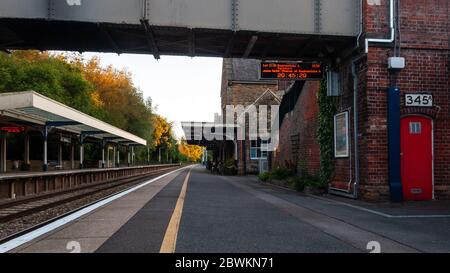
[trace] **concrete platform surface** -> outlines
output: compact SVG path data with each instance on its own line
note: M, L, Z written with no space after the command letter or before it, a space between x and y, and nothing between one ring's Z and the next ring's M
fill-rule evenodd
M228 177L213 175L199 165L194 168L180 170L97 209L89 214L13 250L12 252L61 252L66 253L72 251L107 253L159 253L168 242L175 242L173 251L180 253L340 253L369 252L374 244L380 246L380 251L389 253L430 252L450 252L450 215L444 214L448 211L447 202L392 204L374 204L333 197L320 197L307 195L261 183L254 177Z
M23 245L11 251L12 253L66 253L70 252L70 243L80 244L81 253L86 253L95 252L101 245L124 225L143 207L168 184L173 181L176 177L185 175L188 170L184 169L171 174L121 198L103 207L96 210L90 214L68 224L37 239Z

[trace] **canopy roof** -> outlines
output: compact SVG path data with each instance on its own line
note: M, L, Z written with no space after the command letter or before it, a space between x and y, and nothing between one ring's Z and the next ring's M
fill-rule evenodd
M33 91L22 92L6 93L0 94L0 110L2 115L11 117L35 124L52 127L58 127L58 129L78 134L85 134L97 138L130 145L147 145L146 140L81 112L61 103L44 96Z
M195 145L210 147L214 146L216 142L231 140L235 140L237 132L237 130L239 127L238 125L230 124L223 124L211 122L196 122L193 121L189 122L182 122L182 127L184 131L186 139L188 144ZM203 134L205 131L210 133L210 137L215 138L212 140L206 140ZM228 134L229 128L232 128L233 134Z

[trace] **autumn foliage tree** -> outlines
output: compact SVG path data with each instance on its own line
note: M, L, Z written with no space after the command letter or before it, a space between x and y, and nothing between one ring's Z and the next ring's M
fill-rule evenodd
M83 59L82 55L77 53L69 53L59 54L35 51L15 51L9 55L0 53L0 93L33 90L83 112L146 139L153 154L154 161L162 151L161 158L164 162L195 161L199 159L199 149L188 146L184 143L180 144L174 135L171 122L159 115L155 114L151 98L145 100L142 91L133 84L131 75L128 71L116 69L112 66L102 67L98 56L88 60ZM146 147L136 148L137 162L144 162L147 158L147 151Z
M181 154L188 160L186 161L195 162L199 162L202 156L203 152L203 148L199 146L195 145L191 145L187 144L185 140L183 138L180 143L178 148L180 153Z

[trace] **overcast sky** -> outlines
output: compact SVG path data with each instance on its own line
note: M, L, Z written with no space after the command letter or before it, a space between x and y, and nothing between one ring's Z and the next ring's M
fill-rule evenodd
M220 112L220 95L221 81L222 59L218 58L199 58L163 56L157 61L150 55L138 55L124 54L119 56L115 54L83 53L84 58L90 58L98 55L101 59L102 66L112 65L118 69L126 68L132 75L134 84L142 90L146 98L150 96L155 104L158 108L157 112L163 116L174 122L175 132L178 137L184 136L180 122L185 121L214 121L214 113Z

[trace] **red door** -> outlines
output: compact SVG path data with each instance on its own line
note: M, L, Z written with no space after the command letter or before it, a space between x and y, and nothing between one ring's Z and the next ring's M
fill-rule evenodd
M433 196L433 129L432 120L428 118L420 116L409 116L401 119L401 171L404 200L417 201L432 200Z

